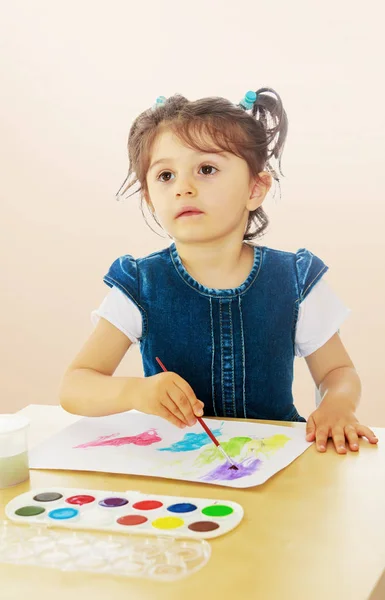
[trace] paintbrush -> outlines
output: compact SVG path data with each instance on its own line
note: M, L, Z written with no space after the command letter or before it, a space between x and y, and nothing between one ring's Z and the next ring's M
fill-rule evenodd
M238 470L238 468L230 458L212 432L206 424L201 417L196 416L198 421L212 441L221 452L225 458L225 459L232 465L228 468ZM156 360L164 372L167 372L167 370L160 359L156 356Z

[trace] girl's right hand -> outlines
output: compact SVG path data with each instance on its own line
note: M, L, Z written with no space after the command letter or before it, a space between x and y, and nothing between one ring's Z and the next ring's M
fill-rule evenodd
M148 377L142 379L140 393L134 401L134 408L142 412L159 416L167 420L180 428L195 425L197 416L201 417L203 414L204 403L197 399L194 392L189 384L181 377L177 374L171 371L167 371Z

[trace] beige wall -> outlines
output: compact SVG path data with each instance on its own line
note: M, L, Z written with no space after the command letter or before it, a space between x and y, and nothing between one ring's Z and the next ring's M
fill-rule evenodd
M49 2L28 0L2 3L0 69L1 79L1 247L2 255L0 412L14 411L30 403L57 403L57 387L64 369L91 331L89 315L107 293L101 277L119 254L130 253L138 257L168 244L145 227L135 197L119 205L112 199L127 170L125 143L131 120L159 96L180 92L191 99L218 94L237 102L247 90L270 85L281 94L289 119L289 134L283 158L282 199L269 197L266 204L272 227L262 243L291 251L305 245L330 265L329 281L353 312L341 332L364 383L364 395L358 416L369 425L385 426L382 358L385 333L384 230L384 116L383 41L381 3L338 2L327 0L321 3L277 0L270 7L256 2L167 2ZM314 407L314 387L303 360L296 362L295 403L306 417ZM117 371L128 375L142 373L139 351L130 350Z

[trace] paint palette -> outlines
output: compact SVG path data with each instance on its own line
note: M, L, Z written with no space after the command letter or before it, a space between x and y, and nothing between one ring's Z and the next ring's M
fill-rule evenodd
M210 544L204 540L185 540L168 537L148 537L131 535L111 534L100 532L69 531L64 529L51 528L44 524L19 525L6 521L0 522L0 563L57 569L67 572L81 571L95 574L142 578L168 582L179 580L199 570L207 564L211 554Z
M86 529L135 534L144 534L152 536L168 536L176 538L214 538L229 532L239 524L243 517L243 508L238 503L200 498L190 498L142 494L138 491L116 492L58 487L31 490L16 497L7 504L5 511L10 520L20 523L31 523L75 529Z

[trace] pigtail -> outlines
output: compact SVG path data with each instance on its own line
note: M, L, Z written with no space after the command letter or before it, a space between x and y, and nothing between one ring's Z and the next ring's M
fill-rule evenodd
M274 90L270 88L261 88L256 91L257 97L251 109L251 113L262 125L266 133L267 166L269 171L275 180L279 181L278 175L271 165L269 159L274 156L278 161L279 170L282 176L284 176L281 169L281 160L288 129L288 119L279 94Z

